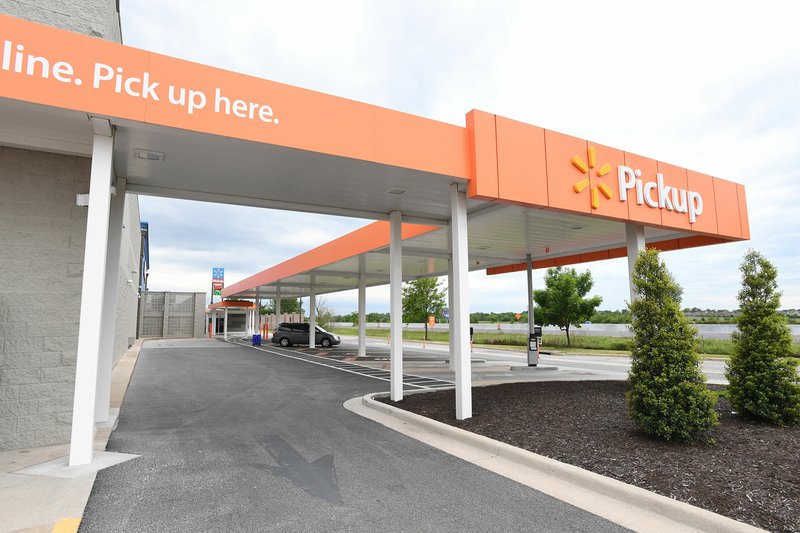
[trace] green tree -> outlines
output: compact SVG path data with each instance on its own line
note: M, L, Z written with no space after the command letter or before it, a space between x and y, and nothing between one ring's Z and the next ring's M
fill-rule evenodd
M742 273L742 287L738 294L740 313L738 317L738 331L733 334L734 349L726 369L726 376L729 382L730 399L734 409L744 416L765 421L781 426L800 422L800 380L795 363L791 361L791 334L785 317L778 313L781 293L777 289L777 269L757 251L749 250L739 268Z
M365 314L366 322L371 323L385 323L389 322L389 313L384 313L373 312Z
M602 302L602 297L596 296L589 298L584 298L589 292L593 286L592 274L588 271L578 274L575 269L565 269L561 267L547 269L544 280L545 284L545 289L534 290L533 297L537 306L534 315L536 323L542 325L554 325L566 332L567 344L570 345L570 326L580 327L580 323L586 321L594 314L595 310Z
M402 306L404 322L423 322L425 326L424 340L428 340L428 316L440 317L442 312L446 305L446 291L440 287L439 278L432 277L430 278L420 278L409 282L403 287Z
M302 300L299 298L293 298L291 299L281 299L281 313L298 313L302 314ZM270 314L274 314L276 309L276 299L270 299L267 304L261 306L260 310L260 314L265 315Z
M634 335L627 398L630 416L643 432L668 441L693 442L710 442L707 432L719 422L714 408L715 396L707 388L697 352L696 331L680 310L681 289L674 280L656 250L645 250L640 253L633 272L633 281L637 298L629 304Z
M332 308L330 307L325 299L321 297L317 297L315 303L315 314L316 324L324 329L329 329L335 318L335 314Z

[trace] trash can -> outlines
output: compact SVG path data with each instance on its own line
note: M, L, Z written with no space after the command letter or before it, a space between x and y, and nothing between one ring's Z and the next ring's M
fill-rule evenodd
M262 342L262 336L259 334L254 334L252 337L252 345L255 346L261 346Z

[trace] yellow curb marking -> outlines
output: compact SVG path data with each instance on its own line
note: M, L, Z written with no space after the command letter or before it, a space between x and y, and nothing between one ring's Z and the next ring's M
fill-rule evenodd
M77 533L81 520L81 518L64 518L55 523L53 528L52 533Z

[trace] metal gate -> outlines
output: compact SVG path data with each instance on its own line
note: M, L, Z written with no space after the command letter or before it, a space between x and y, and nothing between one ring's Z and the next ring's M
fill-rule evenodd
M152 292L148 291L141 293L139 313L140 313L140 326L139 337L190 337L201 336L203 332L194 331L199 321L202 328L202 318L198 321L197 316L198 311L202 315L203 309L197 309L197 302L196 293L184 292Z

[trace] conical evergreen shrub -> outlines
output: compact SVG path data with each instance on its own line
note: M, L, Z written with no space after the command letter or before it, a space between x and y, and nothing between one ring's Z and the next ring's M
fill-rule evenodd
M791 354L791 334L785 317L778 314L781 293L777 289L777 271L770 261L754 250L749 250L739 268L742 273L742 287L738 294L740 305L740 314L737 322L739 331L733 334L734 350L726 369L731 405L743 416L782 426L800 422L800 379L796 366L789 358Z
M714 407L715 395L707 389L697 353L696 329L692 327L680 309L681 289L671 276L656 250L643 250L637 259L633 274L633 281L637 298L629 304L634 335L631 369L629 375L630 388L627 397L630 416L643 432L664 440L690 443L711 441L708 431L719 422Z

